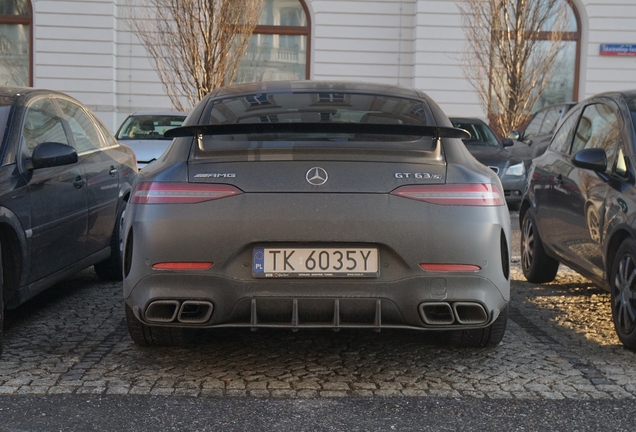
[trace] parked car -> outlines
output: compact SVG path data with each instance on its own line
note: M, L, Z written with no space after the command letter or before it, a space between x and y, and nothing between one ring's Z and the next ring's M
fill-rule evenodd
M160 111L158 112L136 112L125 119L115 134L117 139L122 143L132 148L135 153L139 169L141 169L161 156L165 151L173 139L163 136L166 131L181 125L187 117L187 113L178 111L172 112Z
M528 169L532 159L543 154L548 146L557 126L563 117L576 103L563 103L546 106L540 109L532 116L527 125L519 130L509 132L508 138L514 140L509 152L515 157L524 161Z
M492 129L482 120L478 118L467 118L451 117L450 119L454 126L468 131L471 135L471 139L465 139L464 143L469 151L478 161L492 169L499 177L502 183L506 202L511 209L516 209L525 190L527 178L525 165L522 161L512 156L505 148L513 145L512 140L507 138L500 141Z
M122 279L122 269L119 238L122 215L137 175L133 150L119 144L97 117L79 102L62 93L32 88L0 87L0 135L2 139L0 174L0 239L1 267L0 312L7 308L14 308L63 279L89 266L94 266L96 273L103 279ZM0 315L0 330L3 322Z
M636 113L636 91L601 94L584 101L572 108L559 127L546 152L534 160L528 189L520 209L522 270L527 279L534 283L548 282L554 279L560 262L576 270L610 292L613 320L619 339L628 349L636 351L636 190L634 185L636 177L635 135Z
M221 327L266 328L323 328L410 329L448 332L448 339L462 346L495 345L501 341L506 327L510 285L509 272L510 218L497 175L471 157L461 139L469 136L464 130L456 129L433 100L416 90L395 86L339 82L288 81L245 84L219 89L203 98L182 126L165 133L175 139L163 157L142 170L125 216L124 283L125 314L131 338L139 345L169 345L190 342L196 329Z

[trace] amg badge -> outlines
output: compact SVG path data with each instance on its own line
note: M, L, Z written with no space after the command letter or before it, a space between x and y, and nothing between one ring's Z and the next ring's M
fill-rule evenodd
M233 173L200 173L193 176L196 178L235 178L237 174Z

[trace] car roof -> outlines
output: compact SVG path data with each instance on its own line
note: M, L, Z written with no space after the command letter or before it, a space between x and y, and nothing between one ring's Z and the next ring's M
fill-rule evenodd
M413 88L406 87L395 85L375 83L360 83L344 81L322 81L303 80L299 81L281 81L257 82L227 86L218 89L207 96L214 97L236 96L244 94L265 93L320 92L366 93L381 94L414 98L426 98L423 93Z
M569 109L575 106L578 102L565 102L561 103L557 103L548 105L542 107L532 114L532 115L536 115L536 113L550 109L552 109L555 107L567 107L569 111Z
M484 120L480 118L476 117L461 117L449 116L449 119L453 122L474 123L482 123L488 125L488 123Z
M16 96L41 93L53 94L65 97L72 97L67 94L57 91L41 88L26 87L10 86L0 86L0 96L3 97L16 97Z
M186 111L139 111L131 114L130 116L163 116L167 115L182 116L186 117L190 113Z
M600 97L614 97L612 98L621 97L636 97L636 89L632 90L616 91L613 91L605 92L593 95L580 102L584 102L586 100L595 98Z

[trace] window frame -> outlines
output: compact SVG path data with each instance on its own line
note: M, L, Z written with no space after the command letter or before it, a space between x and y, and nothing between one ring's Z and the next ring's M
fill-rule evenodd
M297 0L303 8L307 22L307 26L294 26L272 25L257 25L253 30L252 35L256 35L260 34L265 35L274 35L297 36L306 36L307 40L307 44L305 64L305 79L310 79L311 39L311 26L312 28L311 17L308 8L304 0Z
M572 101L579 101L579 86L580 72L581 50L581 21L579 12L573 0L563 0L570 8L574 16L576 24L576 31L566 31L562 32L546 31L538 32L534 37L539 40L545 40L547 41L551 39L552 35L558 34L564 42L571 41L576 43L575 56L573 90Z
M28 69L29 79L29 87L33 87L33 9L31 0L25 0L28 8L28 15L8 15L0 14L0 24L29 25L29 65Z

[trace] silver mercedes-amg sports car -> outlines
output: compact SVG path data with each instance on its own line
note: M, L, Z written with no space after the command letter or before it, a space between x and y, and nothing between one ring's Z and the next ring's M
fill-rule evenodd
M300 81L296 82L265 82L225 87L208 95L197 105L183 126L165 133L175 139L162 157L141 172L127 209L123 228L125 309L130 336L140 345L178 345L192 340L196 329L226 327L303 329L394 328L446 332L446 339L460 346L489 346L499 344L505 332L510 287L509 272L510 221L499 177L472 157L461 140L470 134L454 127L436 103L418 90L395 86L357 83Z

